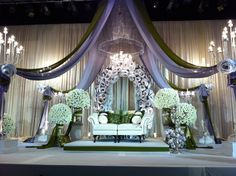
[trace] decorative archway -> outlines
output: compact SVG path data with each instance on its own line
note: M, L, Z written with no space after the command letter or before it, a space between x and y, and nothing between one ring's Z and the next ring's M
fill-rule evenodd
M151 89L151 81L150 77L143 66L139 65L138 65L133 62L134 63L130 65L124 69L122 69L111 64L107 67L105 68L99 73L95 82L95 102L94 104L96 112L105 110L104 104L106 103L107 106L110 106L110 111L111 109L112 102L113 101L109 100L109 92L111 85L112 85L117 82L120 77L126 77L131 81L133 82L136 89L136 92L138 108L141 110L151 107L152 107L152 100L154 96L154 94L152 90Z

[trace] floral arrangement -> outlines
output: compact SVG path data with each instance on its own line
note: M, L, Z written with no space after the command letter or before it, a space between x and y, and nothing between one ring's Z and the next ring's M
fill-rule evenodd
M3 121L3 127L2 125L3 130L2 128L4 134L9 134L14 131L15 127L14 122L10 116L9 114L5 113L4 112Z
M70 107L67 105L62 103L58 103L60 104L53 105L50 110L49 113L49 122L53 124L65 124L70 122L72 117L72 113Z
M184 133L181 129L182 128L176 128L175 130L171 129L166 130L166 141L169 146L172 150L174 152L179 152L176 150L183 148L185 144L186 139Z
M90 107L90 98L88 92L83 90L84 89L75 89L71 91L67 94L66 98L66 102L68 106L75 108L86 108Z
M179 103L176 109L176 113L175 117L178 121L177 123L181 124L192 125L194 124L197 118L197 115L195 107L193 105L186 103Z
M178 92L175 90L171 88L165 88L161 89L157 92L155 96L154 103L155 107L159 108L157 109L170 108L178 104L180 100L179 97Z

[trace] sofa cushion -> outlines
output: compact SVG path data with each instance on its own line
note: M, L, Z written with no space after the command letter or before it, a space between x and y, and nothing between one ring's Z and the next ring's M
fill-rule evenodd
M121 124L119 125L118 126L118 131L139 131L143 128L139 125L135 124Z
M108 113L103 112L98 115L107 116L108 116Z
M134 115L136 116L133 116L131 121L132 121L133 124L140 124L142 119L140 116Z
M98 117L99 123L103 124L107 124L108 120L107 116L103 115L101 115Z
M96 131L94 130L99 131L117 131L117 125L115 124L96 124L98 125L94 125L93 130Z
M135 114L137 116L143 116L142 112L140 111L136 111Z

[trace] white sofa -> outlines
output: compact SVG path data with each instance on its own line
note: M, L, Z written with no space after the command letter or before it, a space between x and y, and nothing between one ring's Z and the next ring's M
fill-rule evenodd
M115 142L117 141L120 142L121 137L124 136L137 136L139 137L139 141L142 142L142 141L148 133L149 129L153 128L152 127L153 119L153 111L150 107L149 109L145 110L144 116L142 118L141 123L137 124L131 123L119 124L115 124L109 123L103 124L99 123L98 116L100 114L96 113L93 113L93 114L89 116L88 120L91 124L91 131L94 138L94 142L96 142L96 138L102 135L114 136Z

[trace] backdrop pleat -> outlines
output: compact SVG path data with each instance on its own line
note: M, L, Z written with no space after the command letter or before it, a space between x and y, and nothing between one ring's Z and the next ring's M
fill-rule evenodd
M70 52L76 45L88 27L88 24L60 24L58 25L42 25L20 26L10 26L9 33L15 33L16 39L25 47L24 59L18 63L17 67L28 68L37 68L52 64L59 60ZM13 77L9 90L6 97L7 101L5 111L11 115L16 123L16 128L14 136L18 137L34 135L39 123L40 116L42 112L43 103L42 96L37 90L37 84L42 83L51 86L56 89L63 90L69 89L73 87L79 82L87 62L87 55L85 55L81 62L75 67L61 76L57 78L45 81L35 81L27 80L18 76ZM220 59L215 58L210 58L208 54L208 45L211 40L215 40L217 47L221 40L221 31L227 20L217 20L215 21L184 21L154 22L155 27L169 47L178 55L190 62L197 65L207 66L216 64ZM214 87L209 98L209 103L212 116L212 120L218 136L226 138L232 133L236 126L236 105L233 91L227 85L226 75L219 74L203 79L187 79L181 78L168 72L163 67L162 71L170 80L180 87L186 88L195 86L204 83L213 83ZM127 109L134 108L134 86L124 84L132 84L128 81L122 81L122 87L120 80L115 86L113 92L113 98L119 98L124 97L121 94L125 95L126 99L122 106ZM204 131L201 122L203 115L203 108L197 96L192 101L198 110L198 118L196 126L199 134ZM163 133L162 122L160 112L156 110L156 114L154 128L153 132L157 132L159 136ZM84 111L83 126L83 135L87 137L89 130L89 125L87 121L87 116L94 110L91 108L88 110ZM54 97L49 106L56 103L65 101L64 97ZM93 106L94 92L94 84L89 89ZM119 89L125 90L129 89L129 93L123 94ZM153 86L154 93L159 89L153 85ZM115 100L119 104L123 102Z

